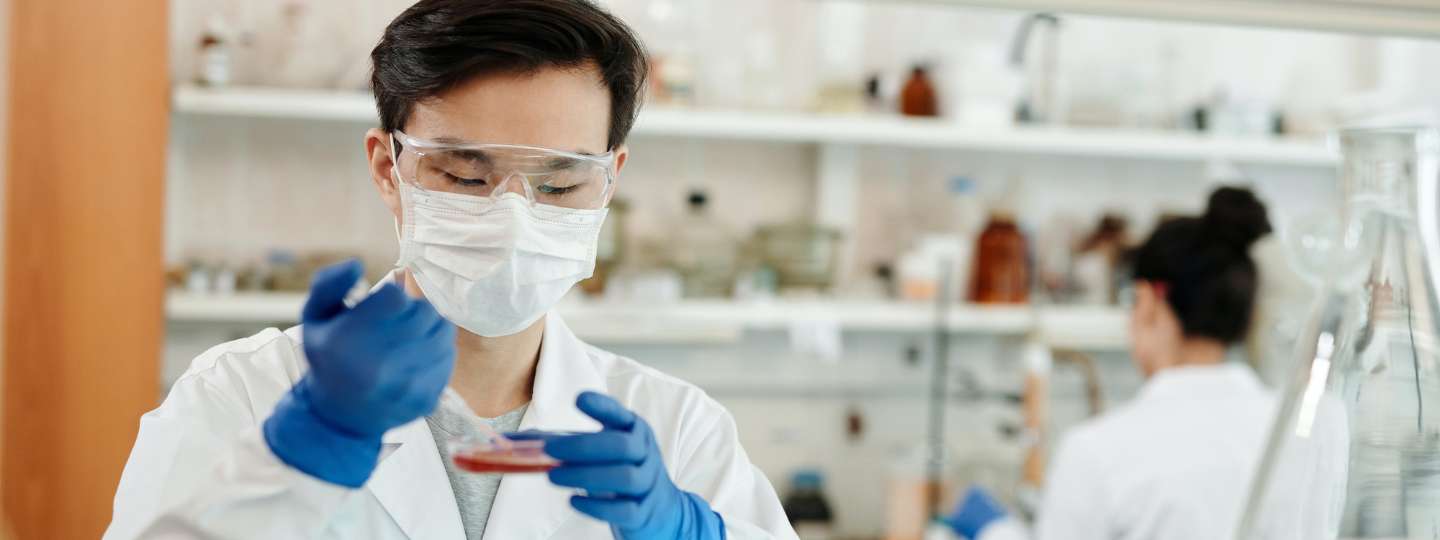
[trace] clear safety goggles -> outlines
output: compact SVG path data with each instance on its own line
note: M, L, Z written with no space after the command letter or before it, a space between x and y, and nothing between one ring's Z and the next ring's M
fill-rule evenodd
M397 152L396 165L401 181L427 192L438 192L490 198L509 193L523 194L531 203L574 209L599 209L607 204L614 185L614 153L588 155L537 147L499 144L437 142L416 138L395 130L392 134L393 150Z

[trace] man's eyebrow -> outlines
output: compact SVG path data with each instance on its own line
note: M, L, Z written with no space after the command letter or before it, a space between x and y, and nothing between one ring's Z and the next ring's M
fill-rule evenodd
M472 140L456 137L446 136L440 136L429 140L438 144L459 146L477 144L484 144L478 143ZM570 153L590 157L596 157L604 155L609 152L593 152L580 149L569 150Z
M448 145L458 145L471 144L471 141L464 139L455 137L444 136L431 139L433 142Z
M492 161L491 156L485 151L473 149L454 149L446 151L446 153L458 158L469 161L484 162L488 163Z
M556 156L545 161L545 166L548 168L567 168L577 165L581 160L571 157Z

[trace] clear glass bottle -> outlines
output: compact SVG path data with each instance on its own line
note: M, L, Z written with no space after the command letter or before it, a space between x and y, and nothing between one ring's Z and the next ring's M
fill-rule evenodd
M1344 203L1329 223L1292 236L1298 269L1323 285L1295 349L1294 376L1279 406L1236 536L1242 539L1428 539L1440 537L1440 364L1440 307L1437 295L1440 272L1440 132L1428 129L1351 130L1342 134Z
M683 279L684 297L695 298L729 297L735 281L739 244L738 240L725 225L711 215L708 196L702 191L694 191L688 197L688 212L675 228L671 249L674 265Z

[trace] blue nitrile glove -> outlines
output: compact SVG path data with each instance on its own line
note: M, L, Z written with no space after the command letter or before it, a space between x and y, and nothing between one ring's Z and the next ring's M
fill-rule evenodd
M1007 513L1003 506L986 491L978 486L971 486L967 492L965 497L957 507L953 513L945 518L944 522L963 538L976 540L986 527L1006 517Z
M316 274L302 315L303 347L310 369L277 406L262 428L268 445L282 461L316 478L348 487L361 487L376 468L383 433L433 411L450 377L455 357L455 329L425 301L411 298L395 284L388 283L350 309L342 300L362 275L362 265L352 260L322 269Z
M666 470L661 453L650 427L643 419L608 396L594 392L584 392L577 398L577 408L601 423L605 429L599 432L546 438L545 452L563 463L548 473L553 484L585 490L585 494L572 497L571 504L578 511L609 523L616 537L624 540L725 539L724 521L700 496L680 490L672 481Z

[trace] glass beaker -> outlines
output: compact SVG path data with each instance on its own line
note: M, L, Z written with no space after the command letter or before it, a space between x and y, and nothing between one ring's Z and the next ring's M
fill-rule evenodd
M1299 235L1309 246L1296 246L1298 270L1320 284L1319 294L1295 349L1295 371L1277 411L1276 419L1260 461L1237 539L1440 538L1440 376L1437 372L1440 318L1437 308L1437 271L1440 267L1440 229L1437 225L1437 185L1440 181L1440 132L1430 129L1372 129L1347 131L1341 134L1343 203L1330 222Z

